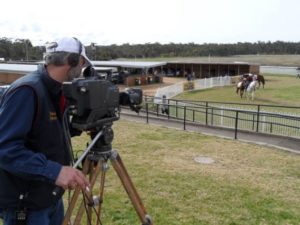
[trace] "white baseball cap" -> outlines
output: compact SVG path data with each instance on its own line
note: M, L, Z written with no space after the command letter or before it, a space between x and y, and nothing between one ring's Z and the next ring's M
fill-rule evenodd
M79 54L85 58L85 62L84 67L91 65L92 65L91 61L89 59L86 55L84 46L78 39L70 37L65 37L55 40L54 42L46 43L46 54L49 53L62 52L75 53Z

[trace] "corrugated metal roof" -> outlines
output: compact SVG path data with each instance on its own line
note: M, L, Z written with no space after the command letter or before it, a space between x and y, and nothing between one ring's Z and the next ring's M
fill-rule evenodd
M186 62L188 61L171 61L166 64L194 64L209 65L209 64L212 65L246 65L248 66L255 65L259 66L260 65L255 63L241 62L206 62L192 61Z
M166 65L167 64L200 64L229 65L259 65L257 64L252 64L245 62L234 62L230 63L222 62L184 62L180 61L162 62L151 62L131 61L92 61L93 65L99 70L101 69L98 67L113 67L132 68L136 68L145 69L157 67ZM20 64L0 63L0 72L11 73L27 74L28 73L36 70L38 65L34 64Z
M0 63L0 72L11 73L27 74L28 73L36 70L38 65L34 64L10 64Z
M134 61L92 61L93 65L96 66L114 67L132 68L139 68L141 69L150 68L162 66L168 64L165 62L152 62Z

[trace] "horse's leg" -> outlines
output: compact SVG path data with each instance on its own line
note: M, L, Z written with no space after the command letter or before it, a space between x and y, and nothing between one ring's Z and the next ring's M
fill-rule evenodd
M238 95L239 90L240 92L242 88L242 83L240 82L239 82L236 87L236 92Z

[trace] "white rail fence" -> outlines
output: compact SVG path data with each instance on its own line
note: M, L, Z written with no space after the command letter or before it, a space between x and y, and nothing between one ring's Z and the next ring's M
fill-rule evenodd
M200 79L189 81L183 81L166 87L160 88L156 91L155 98L159 102L163 95L165 95L167 99L171 98L185 91L189 91L196 90L206 89L218 86L224 86L231 85L231 77L229 76L222 76L224 77L219 76L221 77L216 77Z

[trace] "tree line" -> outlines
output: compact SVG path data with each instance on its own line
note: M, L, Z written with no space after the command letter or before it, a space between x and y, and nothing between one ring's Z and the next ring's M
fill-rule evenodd
M92 44L86 47L87 55L93 60L108 60L120 58L131 58L176 57L186 57L209 56L226 56L241 55L264 54L276 55L293 54L300 54L300 42L282 42L284 41L267 42L259 41L254 43L246 42L240 42L232 44L224 44L206 43L202 44L188 43L184 44L180 43L175 43L163 44L157 43L135 44L110 45L108 46L96 45ZM33 46L29 39L20 39L12 40L4 37L0 39L0 58L4 58L6 60L18 60L31 61L42 60L45 50L45 46Z
M13 40L6 38L0 38L0 58L3 58L8 61L11 60L21 60L28 61L33 60L31 61L41 60L43 57L43 52L45 51L45 47L41 46L33 46L30 40L26 39L19 39Z

